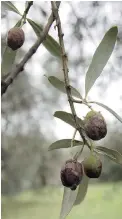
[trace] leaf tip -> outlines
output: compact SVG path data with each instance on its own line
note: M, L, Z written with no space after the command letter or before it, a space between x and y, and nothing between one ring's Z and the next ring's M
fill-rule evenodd
M116 33L117 36L118 31L118 27L116 25L112 27L111 26L110 31L111 31L115 33Z
M54 111L56 112L52 115L55 117L57 117L57 113L61 111Z
M56 113L56 112L52 115L55 117Z
M118 28L116 24L115 26L111 27L118 31Z

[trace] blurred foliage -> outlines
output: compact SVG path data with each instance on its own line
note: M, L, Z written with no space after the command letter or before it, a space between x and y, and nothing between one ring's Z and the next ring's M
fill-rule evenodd
M38 190L32 191L27 191L13 197L2 197L2 219L16 219L16 215L19 219L23 218L24 219L44 218L57 219L59 215L60 208L62 196L62 189L50 187L46 187L46 188ZM82 218L83 219L102 219L102 218L106 219L110 218L113 219L118 218L116 219L121 219L122 211L121 205L122 203L121 198L122 194L121 183L117 183L115 184L111 183L105 184L97 184L89 186L89 190L85 199L81 206L75 207L71 212L67 218L72 219L76 218L78 219Z

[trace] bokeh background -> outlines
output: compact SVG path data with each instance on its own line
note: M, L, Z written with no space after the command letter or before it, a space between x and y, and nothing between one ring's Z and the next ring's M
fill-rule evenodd
M51 86L44 75L50 76L53 75L63 80L62 66L59 60L53 56L41 45L34 56L29 61L25 67L24 71L16 79L12 85L8 88L7 93L3 96L1 108L2 166L1 180L2 190L2 219L28 218L57 219L59 215L63 190L60 180L60 169L64 161L71 156L71 150L66 149L56 150L51 152L47 149L51 143L62 138L72 138L73 132L73 128L53 117L54 112L58 110L70 111L66 95L61 93ZM96 48L107 30L113 25L117 25L119 30L116 46L112 55L101 76L96 82L94 86L91 90L88 97L91 100L102 102L110 107L122 117L122 18L122 2L84 2L80 1L74 2L67 2L63 1L60 7L60 15L64 36L64 40L69 62L69 75L71 83L76 88L84 95L84 88L85 74L90 63ZM102 157L103 163L103 171L101 177L96 181L91 181L85 201L79 206L74 208L68 218L85 219L89 218L120 219L122 215L122 167L114 163L108 159ZM122 124L118 121L109 113L105 110L99 107L94 105L94 109L101 111L106 120L108 128L108 133L104 140L99 141L97 145L105 146L122 151ZM3 56L6 45L6 38L8 30L14 26L20 18L20 16L11 11L6 11L2 6L1 15L1 51ZM52 9L49 1L39 2L35 1L27 16L40 24L45 25ZM37 38L30 25L26 23L23 28L25 33L26 39L24 44L17 54L16 63L19 63L28 50L33 44ZM75 103L76 110L79 117L83 118L89 110L88 108ZM26 2L16 2L15 0L14 5L23 13ZM59 40L53 24L49 33L58 41ZM86 148L83 156L89 154ZM79 139L79 134L76 138Z

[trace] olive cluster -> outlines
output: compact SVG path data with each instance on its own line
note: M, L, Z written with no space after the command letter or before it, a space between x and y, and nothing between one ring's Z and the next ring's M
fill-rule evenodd
M97 178L101 175L102 167L102 163L100 159L100 158L95 155L91 155L87 158L83 160L85 161L81 162L81 163L75 160L67 160L64 166L62 167L61 172L61 179L63 186L70 188L71 190L75 190L77 187L82 181L83 176L85 173L87 177L92 178Z
M97 178L101 175L102 169L102 162L98 156L93 152L91 152L89 156L82 161L81 163L76 160L70 160L66 161L65 165L62 167L61 172L61 178L62 184L66 187L70 188L71 190L75 190L77 187L82 181L82 180L84 173L87 177L92 178ZM98 140L99 140L105 137L107 133L107 128L106 123L103 117L100 112L98 112L91 110L86 116L84 120L84 129L87 137L95 141Z

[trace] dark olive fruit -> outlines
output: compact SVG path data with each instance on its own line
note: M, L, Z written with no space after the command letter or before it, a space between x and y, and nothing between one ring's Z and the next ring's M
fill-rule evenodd
M17 27L13 27L15 28L10 29L8 33L7 39L7 43L8 47L9 47L13 50L16 50L20 48L23 44L25 40L25 37L24 32L21 28Z
M61 178L62 184L66 187L70 188L71 190L75 190L80 183L82 179L83 175L83 171L82 164L78 162L75 160L67 160L65 164L61 170Z
M101 176L102 168L102 163L99 157L95 155L91 154L90 156L83 161L83 165L85 174L90 178L99 178L100 174Z
M90 110L89 114L88 112L84 120L84 127L86 134L90 139L95 140L99 140L105 137L107 133L107 128L106 123L103 117L100 112L97 112L92 110L91 112Z

